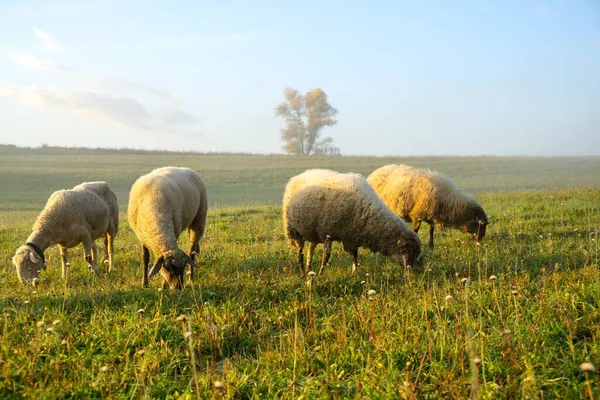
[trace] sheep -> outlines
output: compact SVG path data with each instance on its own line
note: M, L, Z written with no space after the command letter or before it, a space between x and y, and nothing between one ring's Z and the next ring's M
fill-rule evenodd
M165 167L156 169L137 179L131 188L128 207L128 220L142 246L143 286L148 288L148 279L160 271L164 279L163 287L182 289L185 265L190 264L190 278L193 279L193 270L196 265L194 258L200 251L199 242L205 231L208 206L206 188L198 174L189 168ZM178 248L177 239L185 228L189 232L189 249L187 254ZM154 254L155 262L148 274L148 267L151 250Z
M419 169L404 165L391 164L382 167L371 173L367 180L390 209L408 222L412 221L414 231L418 233L422 221L428 222L430 228L429 235L429 247L434 248L434 229L437 224L439 230L445 226L456 228L470 235L479 242L485 235L488 219L480 203L470 194L460 191L449 178L435 171Z
M32 231L25 243L17 249L12 261L15 266L21 283L30 283L37 284L39 272L46 267L44 252L50 246L58 244L60 250L62 267L62 276L65 280L67 276L68 257L67 250L82 243L85 251L85 259L93 272L98 272L96 239L103 236L109 265L109 271L113 269L114 257L114 240L118 231L119 219L117 198L105 181L99 182L85 182L68 190L61 190L53 192L33 225Z
M283 200L283 227L288 243L296 249L297 262L301 271L304 263L303 247L306 241L310 242L306 264L306 272L309 271L314 249L319 243L323 243L325 247L319 273L321 274L325 265L329 262L332 242L337 241L342 243L345 251L349 252L353 257L352 272L357 272L359 247L365 247L374 252L392 256L399 262L412 266L417 272L421 269L423 262L420 241L417 234L411 231L403 220L397 216L381 201L362 175L351 173L341 173L329 170L311 169L291 178L286 185Z

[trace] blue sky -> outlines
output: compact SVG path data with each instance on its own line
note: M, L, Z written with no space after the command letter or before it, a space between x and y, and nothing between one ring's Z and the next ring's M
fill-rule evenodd
M0 142L30 146L49 145L150 148L209 151L281 152L279 131L284 123L274 117L273 108L283 100L283 88L292 87L304 92L319 86L327 93L331 104L339 110L337 127L324 129L323 135L332 136L343 154L396 155L600 155L600 3L596 1L459 1L248 1L22 1L8 2L0 0Z

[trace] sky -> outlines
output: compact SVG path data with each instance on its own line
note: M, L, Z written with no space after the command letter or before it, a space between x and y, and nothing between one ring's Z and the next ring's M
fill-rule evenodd
M183 150L222 152L282 153L280 131L284 123L274 115L274 107L283 101L283 90L289 86L304 93L318 87L326 91L330 104L338 110L338 125L323 129L322 135L331 136L343 155L600 155L600 4L597 0L531 1L526 0L470 1L260 1L167 1L100 0L0 1L0 143L34 147L43 145Z

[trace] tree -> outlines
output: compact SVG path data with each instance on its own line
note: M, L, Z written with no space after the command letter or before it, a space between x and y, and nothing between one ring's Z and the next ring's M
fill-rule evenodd
M333 146L333 137L321 137L320 132L323 127L336 125L337 121L334 117L338 111L328 103L326 93L319 88L312 89L303 96L297 89L287 88L283 91L285 100L275 108L275 116L285 119L286 126L281 131L281 137L285 143L282 149L290 154L305 155L315 154L334 155L339 155L339 148Z

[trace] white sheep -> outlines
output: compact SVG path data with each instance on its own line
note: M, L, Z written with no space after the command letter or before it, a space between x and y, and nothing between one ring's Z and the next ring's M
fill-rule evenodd
M296 248L297 261L301 270L303 266L303 250L305 241L310 242L305 271L309 271L313 252L318 243L324 243L325 248L319 273L329 261L332 241L340 241L353 258L352 271L356 272L358 265L358 247L365 247L374 252L392 256L399 262L411 266L416 270L421 269L423 260L418 235L410 230L404 221L387 208L361 175L352 173L344 174L329 170L312 169L291 178L286 186L283 201L283 222L284 232L288 242Z
M189 168L163 167L155 170L137 179L131 188L128 209L128 220L142 246L143 282L144 287L148 287L148 279L160 271L164 279L163 287L182 288L185 265L190 264L190 277L193 278L194 258L199 251L199 240L204 234L208 207L206 189L198 174ZM189 249L187 254L178 248L177 239L185 228L189 233ZM149 250L154 253L155 263L148 274Z
M391 164L381 167L370 174L367 180L390 209L408 222L412 221L414 231L418 232L422 221L428 222L430 229L429 246L433 248L434 229L436 225L440 229L446 226L456 228L473 236L477 241L481 241L485 235L488 219L480 203L470 194L460 191L449 178L435 171L419 169L404 165Z
M93 272L98 272L96 239L103 236L110 270L113 268L114 256L114 239L118 231L119 220L117 199L107 183L103 182L87 182L76 186L72 189L55 191L49 198L43 210L39 215L25 244L17 249L13 259L21 283L38 283L38 273L45 267L44 250L53 245L58 244L60 250L62 267L62 277L66 279L68 260L67 249L82 243L85 251L85 258Z

